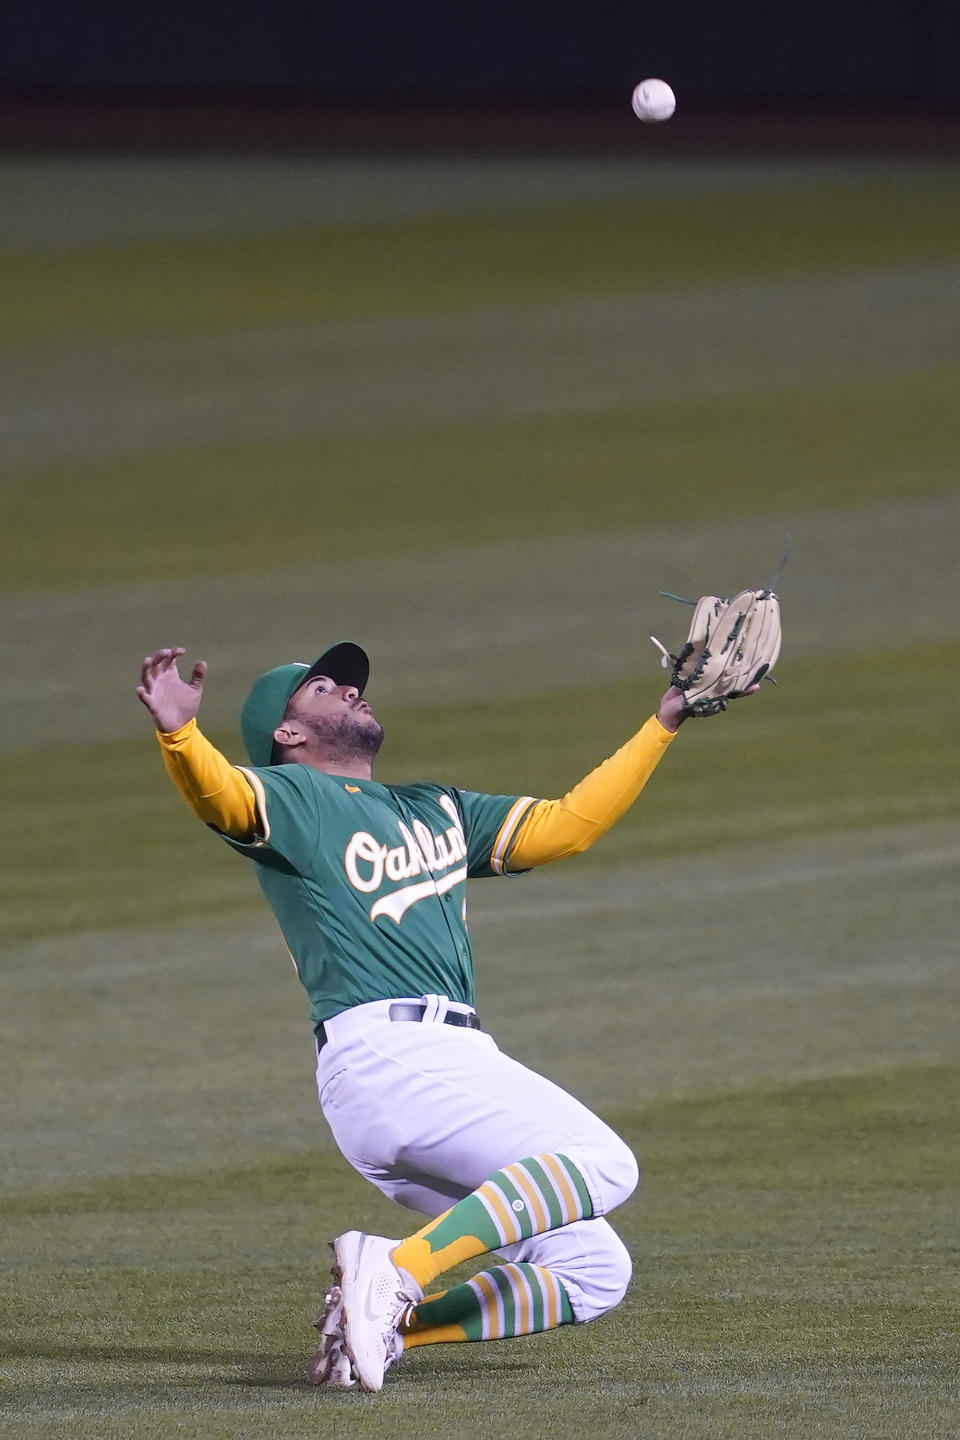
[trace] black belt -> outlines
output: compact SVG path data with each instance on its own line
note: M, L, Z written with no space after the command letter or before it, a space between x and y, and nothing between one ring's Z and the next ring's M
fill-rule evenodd
M419 1003L396 1002L390 1005L388 1016L390 1021L422 1022L427 1006ZM443 1018L442 1023L458 1027L477 1030L482 1028L479 1018L475 1013L447 1010ZM316 1029L316 1040L318 1052L327 1042L328 1036L322 1022Z

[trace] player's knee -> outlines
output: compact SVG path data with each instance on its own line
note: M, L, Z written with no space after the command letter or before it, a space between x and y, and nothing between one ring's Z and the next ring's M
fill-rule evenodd
M593 1164L604 1213L608 1212L628 1199L639 1183L640 1173L636 1158L628 1146L610 1131L609 1142L598 1150Z
M612 1174L610 1183L617 1197L613 1203L618 1205L630 1197L638 1186L640 1179L638 1160L628 1146L621 1141L610 1161Z
M640 1175L637 1160L627 1145L609 1127L603 1126L602 1133L593 1135L588 1143L570 1143L563 1148L568 1158L581 1168L593 1196L597 1215L605 1214L628 1199L639 1183Z
M626 1247L612 1228L602 1222L595 1222L597 1226L596 1234L591 1236L591 1247L570 1286L568 1292L576 1321L582 1323L595 1319L615 1308L624 1298L632 1276L632 1261Z
M601 1281L597 1288L598 1314L605 1313L620 1304L624 1298L631 1280L633 1270L632 1259L624 1243L617 1234L611 1230L607 1243L602 1270Z

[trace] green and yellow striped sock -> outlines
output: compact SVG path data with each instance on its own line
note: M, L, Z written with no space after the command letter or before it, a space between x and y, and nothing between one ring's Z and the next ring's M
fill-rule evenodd
M567 1157L559 1154L545 1154L518 1161L495 1173L479 1188L396 1247L391 1254L395 1264L405 1270L423 1289L444 1271L465 1260L593 1215L593 1204L581 1172Z
M435 1295L425 1297L410 1313L400 1327L405 1349L421 1345L506 1338L549 1330L574 1321L568 1297L559 1280L548 1270L534 1264L519 1263L502 1265L480 1273L467 1282Z

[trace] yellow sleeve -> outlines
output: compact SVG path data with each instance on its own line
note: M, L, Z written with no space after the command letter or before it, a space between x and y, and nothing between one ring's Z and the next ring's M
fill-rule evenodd
M514 871L531 868L587 849L621 817L637 797L673 739L675 732L667 731L653 715L628 742L581 781L561 799L540 801L530 809L523 821L509 857L509 868Z
M157 734L165 767L174 785L194 813L202 820L235 839L247 841L253 838L257 828L256 797L247 778L226 759L199 730L194 718L177 731Z

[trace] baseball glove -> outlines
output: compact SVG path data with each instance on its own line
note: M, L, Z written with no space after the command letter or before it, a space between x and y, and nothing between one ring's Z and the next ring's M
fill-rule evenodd
M742 591L731 600L715 596L704 596L694 603L694 611L686 643L677 655L671 654L654 636L650 637L661 651L663 668L671 669L671 683L684 693L684 710L694 715L709 716L725 709L729 701L741 697L756 687L771 671L779 655L781 646L780 604L778 596L771 589Z

